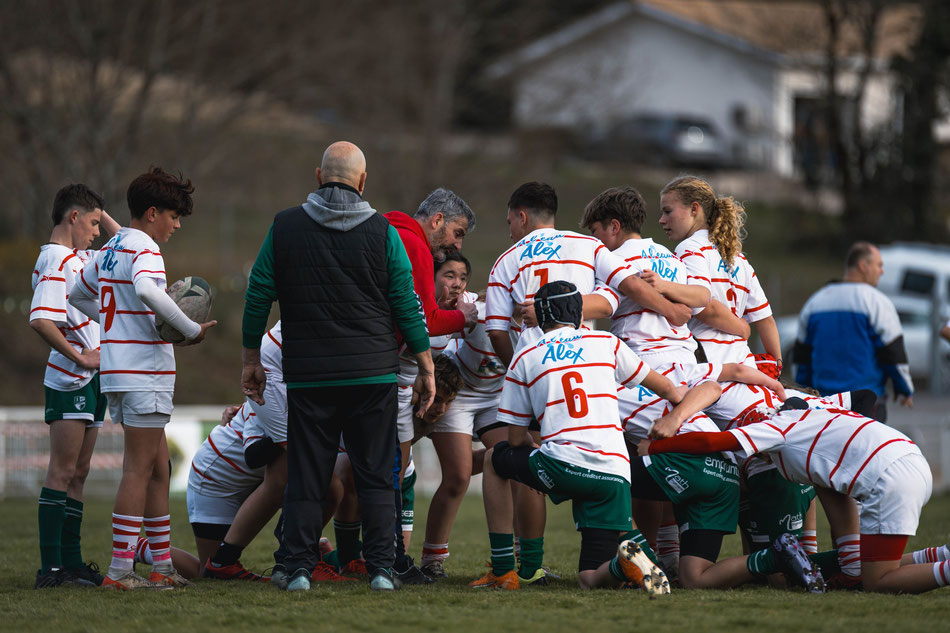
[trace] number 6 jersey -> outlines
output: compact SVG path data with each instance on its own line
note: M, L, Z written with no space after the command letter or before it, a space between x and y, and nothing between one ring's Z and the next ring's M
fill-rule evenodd
M166 285L164 262L157 244L141 230L125 227L118 231L83 269L76 284L84 294L98 297L100 304L100 371L102 392L151 391L174 391L175 377L175 360L172 344L161 340L155 325L155 315L137 296L133 283L140 278L148 278L164 290Z
M563 327L547 332L534 344L519 351L508 370L498 412L498 421L527 427L533 417L540 423L542 444L540 450L551 458L600 472L618 475L629 481L630 467L618 410L617 385L632 386L639 384L649 374L650 368L614 335L604 332Z

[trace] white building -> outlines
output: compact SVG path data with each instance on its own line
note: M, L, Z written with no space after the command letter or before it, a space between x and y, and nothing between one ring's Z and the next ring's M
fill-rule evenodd
M615 3L529 44L488 67L488 78L509 83L513 94L513 120L518 127L560 127L579 131L604 129L635 114L663 112L701 117L713 122L737 160L791 176L796 170L796 161L809 141L822 143L823 121L817 110L824 92L824 16L820 5L813 2L766 2L747 0L636 0ZM861 118L863 127L892 126L899 109L893 78L883 61L907 46L915 34L919 12L911 5L882 15L875 54L862 105ZM853 95L863 57L850 54L859 48L855 33L844 29L838 49L842 61L837 90L847 99Z

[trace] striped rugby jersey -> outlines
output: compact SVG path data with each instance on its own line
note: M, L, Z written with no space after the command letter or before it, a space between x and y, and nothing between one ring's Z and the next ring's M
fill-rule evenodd
M770 419L730 430L742 447L738 454L768 453L784 478L790 481L830 488L847 495L860 499L869 494L887 467L896 460L908 454L920 454L919 448L905 435L889 426L845 409L809 409L780 412Z
M457 346L448 349L446 353L459 368L464 384L463 390L479 395L501 394L507 369L494 352L487 333L485 316L486 310L485 302L479 301L477 294L465 292L466 301L475 303L478 310L478 324L471 332L463 331ZM517 342L517 337L520 327L511 322L509 332L513 348Z
M621 296L619 306L611 318L611 331L639 354L680 350L692 355L698 347L687 326L675 327L662 315L643 308L625 296ZM685 265L664 246L656 244L652 239L628 239L612 253L624 259L634 273L653 271L663 279L673 283L706 285L694 279L688 280Z
M84 265L95 256L95 251L71 249L63 245L50 243L42 246L32 274L33 295L29 319L46 319L55 323L63 334L67 342L79 353L84 349L98 349L100 345L99 324L68 303L68 293ZM74 391L86 385L97 371L80 367L54 349L50 350L43 385L59 391Z
M143 276L151 279L164 291L166 287L165 266L158 246L147 234L137 229L123 226L83 268L76 283L84 285L86 290L99 298L100 307L101 349L100 375L102 392L147 391L174 391L175 377L175 358L172 344L161 340L155 325L155 315L136 295L133 284L136 279Z
M617 403L616 385L636 386L649 374L650 368L616 337L609 333L564 327L546 332L535 344L519 350L507 372L498 411L498 421L526 427L534 417L541 425L541 451L549 457L592 470L618 475L629 481L630 475L629 457L624 440Z
M196 452L193 458L188 483L189 488L204 495L214 497L225 497L251 492L263 479L265 467L253 469L246 465L243 451L247 445L261 438L263 434L256 424L250 406L245 402L234 417L227 424L215 426Z
M517 304L533 297L540 287L549 282L566 281L573 283L582 295L593 293L598 285L607 285L616 290L621 282L632 274L625 262L595 238L568 231L560 231L553 228L542 228L532 232L520 240L499 257L491 270L486 299L486 330L510 330L510 319ZM540 329L532 328L532 341L540 337Z
M708 287L712 298L724 304L736 315L751 323L771 316L772 312L764 292L752 267L743 254L737 255L731 269L727 268L715 246L709 241L708 230L699 230L678 245L674 253L685 263L689 282ZM751 351L746 340L711 327L694 318L687 323L695 338L701 343L709 361L718 363L741 362L755 366Z

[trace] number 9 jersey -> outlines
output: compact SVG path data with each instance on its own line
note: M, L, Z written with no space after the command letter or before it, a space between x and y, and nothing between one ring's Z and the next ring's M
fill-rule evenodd
M620 420L617 397L617 385L633 387L648 376L650 368L632 351L615 336L606 332L566 327L548 331L535 344L521 349L508 369L498 411L498 421L527 427L533 417L540 423L542 444L540 450L549 457L600 472L615 474L629 481L630 465Z
M155 315L136 294L133 284L142 277L164 290L166 286L164 262L158 246L150 237L140 230L124 227L115 234L83 269L76 284L86 294L98 297L100 304L101 353L100 371L102 392L152 391L174 391L175 377L175 358L172 344L161 340L155 325Z

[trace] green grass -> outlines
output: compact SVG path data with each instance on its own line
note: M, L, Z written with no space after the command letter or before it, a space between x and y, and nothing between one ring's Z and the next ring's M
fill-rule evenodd
M652 601L638 591L579 591L575 585L579 537L573 530L569 506L550 506L545 546L546 564L562 573L563 579L546 588L530 588L517 592L474 592L465 583L482 574L489 549L480 498L470 494L463 505L451 542L452 555L446 566L451 578L432 587L410 587L389 596L372 593L365 582L316 586L306 595L282 593L268 586L199 580L196 589L170 592L118 594L87 589L55 589L35 592L31 587L38 562L34 500L4 500L0 506L0 630L17 632L200 631L256 632L269 630L397 632L406 631L574 631L689 630L708 632L764 631L879 630L898 627L902 632L946 630L950 590L945 589L920 596L886 596L846 593L817 596L753 586L729 591L680 591ZM93 499L86 504L85 549L87 558L108 564L111 501ZM925 508L918 537L911 539L910 549L946 542L950 515L950 496L936 497ZM244 564L258 571L270 565L273 540L266 532L245 551ZM182 498L172 503L173 543L188 550L194 549ZM738 540L729 537L722 556L739 554ZM418 557L423 533L421 523L410 550ZM827 525L821 519L819 536L821 547L828 544ZM417 522L426 515L427 500L416 502Z

